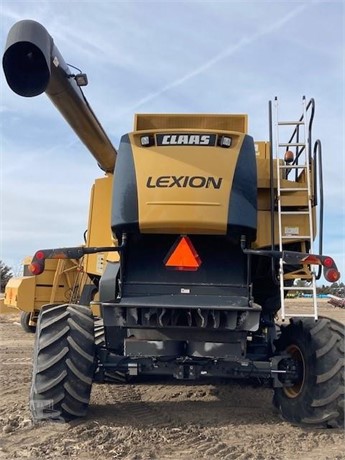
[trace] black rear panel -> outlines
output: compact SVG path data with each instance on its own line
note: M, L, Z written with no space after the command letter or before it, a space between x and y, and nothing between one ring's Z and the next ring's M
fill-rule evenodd
M174 294L207 295L248 296L246 256L242 252L238 241L234 241L225 236L217 236L193 235L189 237L201 261L200 267L195 271L180 271L165 267L166 258L174 245L181 237L177 235L151 235L129 234L126 248L123 255L122 278L122 297L162 294Z
M154 340L161 334L172 339L190 340L195 331L203 331L201 341L214 341L213 333L225 331L254 331L258 329L261 307L252 303L250 296L250 288L247 277L247 257L243 252L239 241L226 236L192 235L188 237L200 266L194 271L176 270L165 266L181 235L170 235L128 234L125 248L121 255L120 283L117 300L102 303L102 315L106 325L107 347L115 349L119 348L118 333L127 328L129 334L137 339ZM221 336L217 340L221 341L225 338Z

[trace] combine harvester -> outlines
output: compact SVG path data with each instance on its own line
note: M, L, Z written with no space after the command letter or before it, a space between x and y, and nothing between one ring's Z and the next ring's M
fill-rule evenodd
M106 258L101 274L86 265L85 271L98 290L99 299L90 303L99 307L104 324L105 342L95 345L93 316L89 305L72 303L42 306L38 319L30 400L33 419L69 420L86 415L93 381L109 382L119 373L126 376L170 376L180 380L196 380L206 377L270 379L274 390L274 403L285 419L293 423L324 427L344 427L344 326L336 321L318 316L316 298L316 279L322 275L331 283L340 278L334 259L314 251L317 201L322 206L321 142L311 139L315 103L303 98L301 118L285 121L278 118L278 101L269 104L270 140L256 143L247 132L247 115L237 114L136 114L133 132L124 134L116 151L92 111L81 89L86 82L85 74L73 75L44 27L34 21L21 21L13 26L9 34L3 60L4 71L10 88L19 95L30 97L45 92L98 161L106 175L97 181L114 185L104 202L90 203L93 231L108 234L105 245L93 244L90 230L86 246L38 250L30 265L31 272L38 277L51 259L81 260L85 258ZM287 325L283 322L291 315L285 305L286 292L293 290L296 278L309 282L303 289L312 294L310 312L292 317ZM283 139L287 127L292 134ZM278 311L283 323L277 321Z

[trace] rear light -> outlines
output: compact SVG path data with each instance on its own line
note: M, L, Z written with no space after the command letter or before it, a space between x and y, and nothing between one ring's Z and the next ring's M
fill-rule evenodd
M314 255L307 255L309 256L303 259L303 263L313 264L317 265L320 264L320 258Z
M327 270L325 270L324 275L325 279L329 282L331 282L333 283L339 280L340 276L340 274L337 269L331 268Z
M325 267L329 268L333 266L334 266L334 262L332 258L330 257L325 257L322 262L322 263Z
M30 265L28 267L29 272L31 272L31 274L36 276L40 274L44 271L45 267L45 263L46 255L47 257L46 251L40 250L35 253L35 254Z
M42 263L36 262L32 262L29 266L28 268L31 273L36 276L37 275L41 274L44 270L44 264Z

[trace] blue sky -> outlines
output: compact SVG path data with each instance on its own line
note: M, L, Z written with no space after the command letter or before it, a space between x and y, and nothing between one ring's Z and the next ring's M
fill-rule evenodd
M345 17L344 2L338 1L154 1L12 1L0 2L0 47L3 52L9 28L18 20L33 19L43 24L52 36L64 59L88 74L89 84L83 91L116 148L122 134L132 130L134 113L249 113L249 133L257 140L268 139L268 100L279 97L282 118L295 119L300 113L302 95L316 99L314 139L321 138L323 149L325 201L324 253L334 257L341 271L345 274L345 184L344 86L345 80ZM0 75L1 150L1 239L0 258L16 271L23 257L45 247L81 245L87 224L90 189L94 179L103 175L94 160L45 95L34 98L22 98L11 92L1 70Z

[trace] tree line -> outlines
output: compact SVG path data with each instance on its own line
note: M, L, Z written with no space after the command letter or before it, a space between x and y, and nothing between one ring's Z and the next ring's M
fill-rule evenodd
M5 290L5 287L10 278L13 276L12 269L0 260L0 276L1 288L1 292L2 294Z

